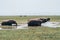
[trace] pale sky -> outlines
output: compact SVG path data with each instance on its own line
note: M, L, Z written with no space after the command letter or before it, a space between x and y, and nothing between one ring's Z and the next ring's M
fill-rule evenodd
M60 0L0 0L0 15L60 15Z

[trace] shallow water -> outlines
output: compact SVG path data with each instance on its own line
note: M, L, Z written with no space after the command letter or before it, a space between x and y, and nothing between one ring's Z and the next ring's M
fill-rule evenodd
M28 29L28 24L22 24L19 26L17 26L17 29Z
M47 23L42 23L42 26L47 27L52 27L53 28L60 27L60 22L45 22Z
M53 28L60 27L60 22L48 22L40 24L44 27L49 27ZM28 29L28 24L20 24L17 26L18 27L14 29ZM12 29L6 29L0 28L0 30L14 30Z
M60 22L48 22L40 24L44 27L49 27L53 28L60 27ZM17 26L17 29L28 29L28 24L22 24L19 26Z

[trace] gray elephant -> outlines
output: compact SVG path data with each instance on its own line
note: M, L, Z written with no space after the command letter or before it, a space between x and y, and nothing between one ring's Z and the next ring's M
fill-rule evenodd
M12 20L7 20L9 21L5 21L1 23L1 25L5 25L12 26L12 24L15 24L16 27L17 25L16 21Z
M41 21L36 20L32 20L28 22L28 26L41 26Z

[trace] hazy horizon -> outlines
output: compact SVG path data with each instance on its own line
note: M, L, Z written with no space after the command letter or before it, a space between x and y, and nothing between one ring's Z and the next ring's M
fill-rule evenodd
M6 16L19 15L60 15L60 0L0 0L0 16Z

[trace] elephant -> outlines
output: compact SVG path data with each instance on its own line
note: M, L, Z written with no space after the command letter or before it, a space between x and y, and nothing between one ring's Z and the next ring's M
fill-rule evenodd
M47 19L42 18L38 19L43 21L40 22L44 23L47 22Z
M28 22L28 26L41 26L41 21L33 20L32 20Z
M16 27L17 25L16 21L12 20L7 21L12 24L16 24Z
M28 22L28 26L41 26L41 24L46 22L51 20L49 19L51 18L42 18L35 20L31 20Z
M9 21L5 21L1 23L1 25L5 25L12 26L12 24L16 24L15 26L17 26L17 24L16 21L12 20L7 20Z
M51 18L41 18L38 20L42 20L42 23L44 23L51 20L49 19Z

